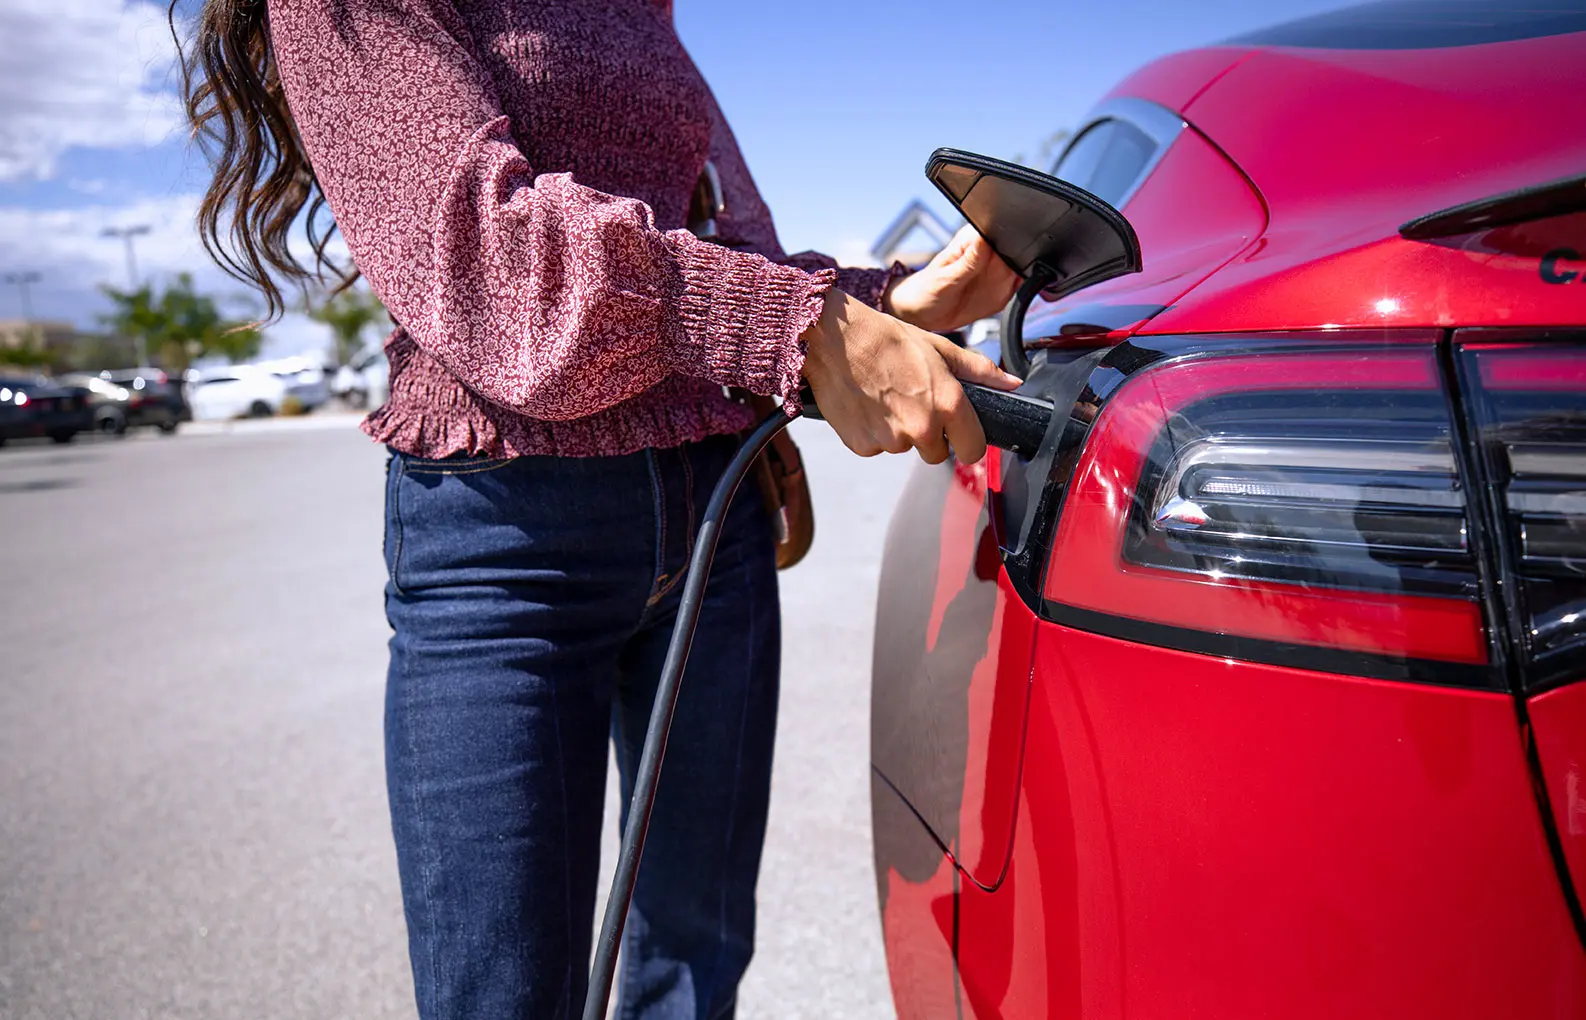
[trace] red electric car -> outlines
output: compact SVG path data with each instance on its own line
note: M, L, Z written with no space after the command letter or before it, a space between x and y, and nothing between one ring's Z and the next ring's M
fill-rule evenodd
M1143 269L1031 307L1013 362L1081 433L1053 458L993 452L980 466L919 467L898 507L887 543L876 634L872 746L877 879L895 1002L902 1018L1586 1018L1586 267L1586 3L1436 1L1369 4L1154 62L1115 88L1061 157L1053 172L1120 208L1137 233Z

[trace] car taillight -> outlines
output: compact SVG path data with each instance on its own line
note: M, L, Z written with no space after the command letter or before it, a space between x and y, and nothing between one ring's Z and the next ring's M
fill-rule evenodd
M1385 677L1411 676L1479 686L1500 684L1490 669L1477 569L1467 530L1465 493L1455 455L1456 438L1433 344L1390 340L1346 342L1336 334L1307 340L1226 338L1186 349L1136 373L1115 390L1097 418L1065 499L1042 590L1053 616L1124 636L1198 651Z
M1586 672L1586 342L1485 343L1477 341L1460 346L1461 376L1498 519L1502 520L1501 559L1510 589L1510 607L1521 642L1525 684L1532 692Z

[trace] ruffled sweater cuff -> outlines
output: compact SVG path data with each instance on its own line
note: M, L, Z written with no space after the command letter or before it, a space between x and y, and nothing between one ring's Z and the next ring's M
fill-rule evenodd
M820 318L826 295L838 280L837 271L828 268L812 272L768 261L761 256L714 245L685 235L674 254L684 285L677 316L680 335L672 346L677 358L676 371L761 394L780 396L792 411L799 409L798 395L806 353L802 335Z

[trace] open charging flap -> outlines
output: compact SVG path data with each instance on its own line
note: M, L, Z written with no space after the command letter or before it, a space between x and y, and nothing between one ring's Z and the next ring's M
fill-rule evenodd
M1074 185L1014 163L944 147L933 152L926 166L927 177L979 232L998 255L1023 279L1044 278L1041 289L1056 298L1117 276L1141 271L1141 252L1137 236L1125 217L1107 202Z
M1017 392L1051 402L1056 410L1038 450L1029 456L1004 456L1000 502L1004 555L1014 557L1029 554L1032 537L1051 494L1045 482L1060 460L1083 440L1089 426L1072 411L1104 351L1096 351L1061 364L1045 358L1033 368L1024 349L1022 328L1026 307L1042 294L1055 299L1106 280L1141 271L1142 257L1139 241L1127 219L1109 203L1071 184L1020 165L954 149L937 149L927 162L926 175L1023 282L1003 320L1003 367L1026 380Z
M1021 336L1025 310L1041 293L1054 300L1109 279L1141 271L1142 255L1137 235L1122 213L1097 196L1057 178L1009 162L949 148L937 149L927 161L926 175L1023 282L1003 320L1003 362L1006 369L1022 377L1030 371Z

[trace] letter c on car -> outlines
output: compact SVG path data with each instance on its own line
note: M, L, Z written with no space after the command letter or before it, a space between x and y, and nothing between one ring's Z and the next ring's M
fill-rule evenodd
M1582 257L1574 249L1560 248L1549 252L1542 258L1540 268L1541 279L1547 284L1567 284L1577 279L1580 274L1573 270L1559 271L1558 264L1562 260L1577 261Z

